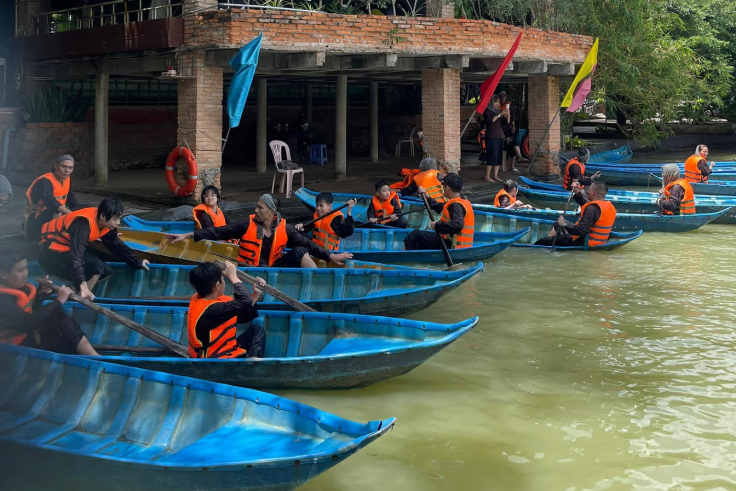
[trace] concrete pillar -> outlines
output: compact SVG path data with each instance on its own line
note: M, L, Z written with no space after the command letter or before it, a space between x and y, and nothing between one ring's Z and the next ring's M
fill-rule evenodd
M422 72L422 129L424 137L424 151L433 158L453 164L459 169L461 153L460 140L460 69L440 69L426 70Z
M267 149L268 145L267 138L267 79L263 78L257 80L257 116L256 167L258 173L265 173L267 168Z
M378 148L378 142L379 138L378 131L378 82L371 82L370 89L370 162L378 162L379 155Z
M194 192L191 196L192 201L196 201L204 186L210 185L221 186L220 178L222 161L223 114L222 102L223 98L223 69L205 65L205 51L189 51L178 55L183 61L183 66L194 66L193 79L184 79L179 81L178 94L178 122L179 130L177 134L179 145L183 145L186 140L194 155L198 165L198 181ZM184 162L180 158L177 169L185 168Z
M550 127L552 120L560 106L560 94L559 77L553 76L529 77L529 145L532 156L539 146L539 152L530 170L530 174L536 176L559 175L560 127L560 117L558 116ZM549 126L549 132L545 134Z
M427 0L425 4L427 17L442 18L455 18L455 7L453 2L449 0Z
M53 11L51 0L16 0L16 17L17 21L15 34L17 37L38 35L35 15Z
M337 77L336 84L335 108L336 112L335 117L335 168L337 181L346 179L346 160L347 138L347 76L342 75Z
M94 123L95 135L95 161L94 170L96 187L108 187L108 112L109 90L109 74L101 66L97 71L96 76L95 99L95 119Z
M305 114L305 116L310 125L313 123L313 84L308 84L306 88Z

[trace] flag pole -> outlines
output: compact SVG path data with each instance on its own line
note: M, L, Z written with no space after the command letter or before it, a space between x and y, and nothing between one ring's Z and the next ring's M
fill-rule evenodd
M558 107L557 111L554 116L552 120L545 131L538 145L532 158L529 163L529 165L524 175L528 175L533 163L537 156L545 139L561 110L561 107Z
M221 151L221 157L224 153L224 150L229 137L230 132L232 128L229 127L225 138L224 138Z
M474 119L475 111L470 117L467 122L465 126L461 132L460 138L461 140L464 133L468 127L471 122L475 120Z

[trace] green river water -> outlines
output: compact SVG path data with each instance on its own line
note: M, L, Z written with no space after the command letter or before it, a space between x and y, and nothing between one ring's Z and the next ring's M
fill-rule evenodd
M410 317L448 323L475 315L482 316L477 328L407 375L360 390L325 392L282 392L287 396L347 418L362 421L397 416L396 428L352 457L301 488L308 491L562 490L736 490L736 336L732 327L736 308L736 284L731 270L736 264L736 225L709 225L698 231L684 234L649 233L620 250L606 253L550 253L540 250L509 249L486 263L485 272L428 309Z

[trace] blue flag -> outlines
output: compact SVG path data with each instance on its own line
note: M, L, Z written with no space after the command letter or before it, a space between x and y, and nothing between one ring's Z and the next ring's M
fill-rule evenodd
M240 123L242 114L255 73L262 41L262 34L256 38L241 49L238 53L229 63L236 71L231 81L227 99L229 122L230 128L237 127Z

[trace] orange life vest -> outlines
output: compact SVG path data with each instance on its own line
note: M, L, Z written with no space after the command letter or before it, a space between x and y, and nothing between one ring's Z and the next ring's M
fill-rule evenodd
M398 211L400 211L401 207L400 200L395 192L390 193L389 200L383 201L375 194L372 199L372 203L375 214L375 218L379 219L383 219L388 217L394 214L398 210L392 205L392 201L395 197L399 204Z
M214 227L218 227L226 225L226 220L223 212L218 208L217 212L212 212L210 207L202 203L193 208L192 212L195 224L195 230L201 230L202 226L198 218L198 212L203 212L210 216L212 220Z
M451 237L449 234L442 234L442 239L451 239L454 243L454 248L458 249L472 247L473 243L474 225L474 215L471 203L467 200L457 197L448 201L444 206L441 215L440 221L445 222L451 221L448 209L451 204L456 203L460 203L465 209L464 225L460 233Z
M207 339L202 340L197 337L196 325L207 308L212 304L233 301L232 297L223 295L214 300L201 299L198 294L194 294L190 300L187 323L188 329L188 346L190 358L233 358L241 356L247 352L238 346L236 338L237 322L237 316L233 317L210 331Z
M28 282L20 289L16 289L3 286L0 286L0 294L10 295L15 297L16 303L18 307L28 314L32 314L32 308L36 295L36 287ZM20 333L11 329L0 327L0 342L20 345L27 337L28 333Z
M698 163L702 160L704 160L701 155L695 154L688 158L685 162L684 169L684 178L689 182L708 182L708 177L703 175L698 167Z
M313 222L313 242L318 245L333 252L339 248L340 238L335 232L331 226L332 221L338 216L345 218L341 211L339 211L334 214L317 221ZM319 215L316 211L314 215L315 220Z
M97 213L98 209L94 207L88 207L59 217L43 225L41 232L41 239L40 244L43 245L50 241L49 250L59 253L69 252L71 243L69 233L69 228L74 220L78 218L83 218L88 221L90 229L90 234L88 239L88 243L92 243L108 233L111 230L106 228L100 229L97 223Z
M601 214L597 221L592 226L590 231L586 237L586 246L591 247L606 243L610 235L616 216L616 210L611 202L604 200L596 200L584 204L581 208L580 213L581 218L585 210L589 205L597 205L601 211ZM581 236L572 236L575 241ZM576 225L580 222L577 220Z
M258 239L258 225L254 222L255 214L249 216L250 223L246 232L238 241L239 248L238 261L246 266L259 266L262 244L262 239ZM286 223L284 219L281 219L273 232L272 248L269 255L268 266L272 266L283 254L283 249L286 247L288 239L286 231Z
M578 158L574 158L569 160L565 169L563 180L563 188L567 190L571 190L572 186L573 178L570 173L570 167L574 164L580 165L580 171L581 175L585 175L585 165L581 162L580 162Z
M67 199L70 188L70 184L71 178L69 177L62 183L58 181L55 175L51 171L36 178L31 184L26 193L26 205L24 215L24 224L32 214L36 218L48 208L44 205L43 199L39 199L35 204L32 201L32 191L37 182L43 179L47 179L52 185L54 198L62 205L66 204Z
M486 129L481 129L478 135L478 142L481 149L481 152L484 153L486 152Z
M501 197L506 196L507 196L510 201L510 204L514 204L517 200L515 197L511 196L508 192L503 189L501 189L497 194L495 197L494 202L494 206L497 207L501 207L500 201Z
M438 170L431 169L420 173L415 176L414 181L417 185L422 187L427 191L428 196L441 203L445 203L447 199L444 194L443 187L438 178Z
M684 188L685 193L683 198L680 203L679 215L694 214L696 213L694 201L694 192L689 182L685 179L682 178L667 185L664 190L665 197L670 197L670 190L675 185L679 185ZM664 215L672 215L676 214L668 210L663 212Z
M391 189L402 189L408 187L414 180L415 175L419 174L421 171L417 169L402 168L400 174L406 177L404 177L403 181L393 183L390 186Z

